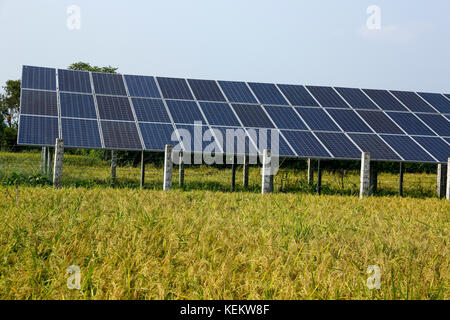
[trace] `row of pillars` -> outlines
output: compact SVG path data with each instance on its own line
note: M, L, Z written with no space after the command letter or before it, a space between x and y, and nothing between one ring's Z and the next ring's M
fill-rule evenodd
M64 147L64 139L56 139L54 150L54 154L51 147L43 147L41 153L41 159L40 168L41 174L51 176L53 173L53 184L55 188L62 188L62 171L63 167ZM53 158L53 154L55 155Z

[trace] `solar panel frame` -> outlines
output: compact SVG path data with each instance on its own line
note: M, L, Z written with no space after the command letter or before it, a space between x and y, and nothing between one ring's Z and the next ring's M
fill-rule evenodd
M142 122L149 122L168 123L172 122L162 99L156 99L146 98L134 97L130 99L132 99L132 103L137 119L137 121Z
M344 132L353 133L373 133L373 131L359 115L354 110L340 109L333 109L329 108L331 109L327 109L329 115L337 122L339 126Z
M369 89L362 89L366 94L381 110L388 111L409 111L398 99L387 90Z
M333 156L334 158L339 159L359 159L361 156L361 151L359 148L345 133L337 132L329 133L331 132L314 132L315 136L317 137Z
M302 119L311 130L316 131L341 132L341 130L339 127L325 110L321 108L299 107L293 107L301 117Z
M433 157L426 151L415 141L411 137L402 135L380 135L387 144L392 148L406 161L427 163L428 162L436 162L436 159Z
M210 130L213 130L219 144L221 144L222 151L227 155L241 155L239 156L248 155L258 155L258 151L255 143L249 135L246 129L242 127L230 127L216 126L212 125ZM231 142L230 138L227 134L227 130L230 134L233 129L233 142ZM239 140L239 136L240 138L245 140L244 141L243 147L238 145L243 142ZM217 131L221 132L219 136ZM220 136L223 139L220 142ZM230 150L231 147L234 150Z
M95 94L100 95L124 96L128 96L125 88L125 84L123 80L123 76L121 74L105 73L91 72L93 84L95 90Z
M376 133L381 134L405 134L401 128L391 119L387 115L385 112L381 111L355 110L364 120Z
M157 77L156 76L156 80L163 98L168 99L193 100L195 100L189 87L186 79L179 78Z
M439 136L444 137L450 137L450 124L446 118L441 115L437 114L417 114L418 117L430 128Z
M121 121L101 120L101 125L104 142L104 148L106 149L115 150L142 151L143 147L140 139L136 123L133 121Z
M443 140L442 138L438 137L430 137L416 136L411 137L431 154L441 163L447 163L450 153L450 145Z
M173 144L174 142L181 143L175 131L174 126L170 123L146 123L140 122L139 125L142 135L144 143L144 149L147 151L160 151L165 149L165 144ZM164 137L164 139L153 139L154 136ZM175 134L176 140L172 140L173 134ZM170 134L170 138L168 137Z
M386 112L389 117L409 135L422 135L437 136L434 132L418 118L412 113L398 112Z
M319 103L322 107L327 108L334 108L349 109L350 105L340 96L338 92L331 87L319 86L305 86L310 93Z
M89 72L61 69L57 69L58 77L58 85L59 91L63 92L82 93L87 93L92 94L91 78Z
M370 152L371 158L372 160L385 161L404 161L397 152L390 147L378 134L364 134L350 133L348 135L357 146L364 152Z
M313 132L307 131L285 130L281 130L281 132L287 141L292 147L300 159L301 158L311 158L322 159L333 158L332 154L323 146L319 139L315 136Z
M263 107L278 129L308 130L308 128L301 118L298 115L293 108L289 107L280 106L264 105Z
M54 146L57 138L59 138L59 121L57 117L40 116L32 115L21 114L19 117L19 127L17 140L18 144L24 145L35 146ZM24 127L28 127L30 126L36 129L23 130ZM44 130L48 130L45 135Z
M238 118L244 127L259 128L270 128L274 130L275 126L265 112L261 105L239 104L232 104L232 107L236 114L237 114Z
M62 118L61 121L62 135L61 135L64 140L64 147L84 148L102 149L102 146L99 127L97 119L82 119L66 118Z
M129 95L132 97L145 98L151 98L160 99L161 95L158 89L155 78L152 76L144 76L128 75L124 75L125 80Z
M231 81L218 81L219 86L227 99L227 101L235 103L257 104L258 102L246 83L245 82Z
M438 112L443 113L450 113L450 100L447 99L444 95L436 93L426 93L420 92L422 93L418 93L421 97L434 107Z
M304 86L300 85L294 85L276 84L279 89L290 103L291 106L297 106L316 107L320 107L318 103L315 99Z
M397 91L391 90L390 92L399 100L401 101L403 105L407 107L410 111L415 112L425 112L436 113L436 110L417 94L415 92L401 91Z
M270 149L272 155L282 157L293 158L297 156L295 151L280 132L281 131L277 129L255 128L249 128L245 128L248 135L253 141L256 145L259 154L262 155L265 149ZM277 135L278 137L278 149L273 144L272 138Z
M216 81L212 80L187 79L189 85L192 91L195 98L200 101L222 102L226 102L226 99L222 93L222 92Z
M353 88L335 87L335 89L345 100L353 109L372 110L381 110L361 89Z
M274 105L283 105L288 106L289 104L288 102L275 84L265 83L249 82L248 84L251 90L257 99L261 104Z
M97 103L99 114L101 120L129 121L135 121L130 103L128 97L116 96L96 95Z
M60 111L61 117L79 118L88 119L97 119L97 116L95 108L94 95L83 94L68 92L60 92Z
M198 105L195 101L181 100L165 100L167 106L172 119L175 124L184 124L193 125L195 122L200 121L204 124L206 124L206 121Z
M31 89L42 90L55 91L57 90L56 83L56 69L52 68L39 67L31 66L23 66L22 73L21 89Z
M228 103L220 102L200 102L199 104L204 116L210 125L221 126L225 126L236 127L241 126L239 120L231 107Z
M183 151L189 153L203 153L211 144L215 144L215 153L220 154L224 153L221 145L217 141L216 137L213 132L208 125L202 124L204 125L179 124L174 125L178 131L178 135L180 142L182 142ZM185 139L180 139L183 135L181 129L187 130L191 138L190 146L187 145ZM209 131L211 141L204 141L205 133ZM201 146L200 146L197 138L200 131L197 132L196 130L201 130Z
M36 90L22 89L21 91L20 114L34 115L51 116L58 117L58 103L57 92L49 91Z

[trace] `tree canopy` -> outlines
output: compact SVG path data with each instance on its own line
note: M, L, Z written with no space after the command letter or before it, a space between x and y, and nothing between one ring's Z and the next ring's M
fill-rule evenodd
M92 66L88 63L84 62L77 62L72 64L67 68L70 70L85 71L96 72L111 73L115 73L119 69L118 68L110 66L100 67L96 66Z

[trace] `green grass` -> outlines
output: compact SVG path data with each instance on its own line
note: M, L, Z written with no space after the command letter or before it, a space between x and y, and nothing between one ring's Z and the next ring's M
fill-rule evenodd
M82 157L67 156L64 165L64 189L55 191L51 186L30 186L24 181L0 187L0 298L5 299L449 299L449 202L434 197L434 176L406 174L405 181L409 198L396 198L396 176L380 174L380 195L359 201L357 194L359 177L352 173L344 179L344 189L339 177L328 173L324 175L324 195L318 197L305 182L305 172L289 172L278 175L275 181L277 193L263 196L259 194L260 175L257 167L251 169L249 190L233 193L229 192L230 171L206 167L186 168L186 190L179 190L174 177L175 191L161 192L162 168L148 166L146 190L138 189L139 168L118 168L118 187L110 188L108 163ZM2 154L0 158L0 183L7 181L11 174L34 175L39 173L39 154ZM81 290L68 290L66 268L72 264L79 265L82 273ZM381 269L381 290L369 290L366 286L368 265L378 265ZM418 190L419 180L424 191Z

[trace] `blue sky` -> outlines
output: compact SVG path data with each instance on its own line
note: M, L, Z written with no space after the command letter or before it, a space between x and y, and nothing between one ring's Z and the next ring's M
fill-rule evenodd
M136 0L124 1L102 0L60 0L48 1L0 0L0 25L2 32L0 58L0 86L7 80L20 78L22 64L65 68L75 61L85 61L97 65L110 65L118 67L121 73L210 79L233 80L408 90L450 93L450 0L421 1L413 0L371 0L320 0L312 1L290 0ZM368 30L365 23L369 16L366 12L368 5L378 5L381 10L381 30ZM81 30L67 29L67 8L71 5L78 5L81 10Z

